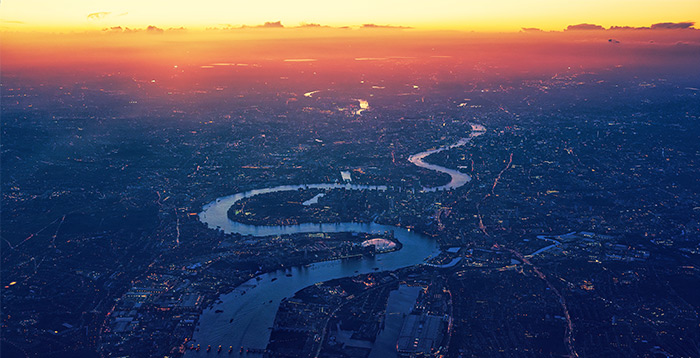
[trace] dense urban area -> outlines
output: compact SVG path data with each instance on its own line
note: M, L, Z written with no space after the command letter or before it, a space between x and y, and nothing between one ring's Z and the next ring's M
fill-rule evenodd
M625 68L613 67L593 71L571 68L554 73L499 77L495 68L476 68L471 80L451 80L448 73L388 77L359 73L345 84L310 80L314 62L288 63L290 75L244 85L226 82L227 71L256 71L249 67L213 66L192 67L204 80L187 90L148 78L106 73L94 81L27 80L20 76L2 75L2 357L192 357L215 356L256 357L700 357L700 91L691 76L630 75ZM359 232L305 230L265 236L226 232L206 224L201 215L206 205L233 194L287 185L301 185L298 189L248 195L225 209L226 218L244 227L354 224L396 228ZM238 300L258 294L257 306L268 306L274 321L262 324L265 345L241 344L228 340L225 333L249 329L239 322ZM471 179L460 187L428 190L449 183L450 175L409 162L410 155L454 144L478 130L483 125L483 134L425 157L425 163L466 173ZM425 237L423 261L387 268L414 245L407 235ZM258 292L318 275L323 280L306 284L277 301ZM384 65L411 68L410 60L397 59ZM331 189L302 185L323 183L339 184ZM336 266L351 274L331 276Z

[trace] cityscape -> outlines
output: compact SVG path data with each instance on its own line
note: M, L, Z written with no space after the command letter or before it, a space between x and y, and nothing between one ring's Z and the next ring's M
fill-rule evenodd
M20 11L22 4L2 2L1 97L0 326L0 357L307 357L344 358L441 357L700 357L700 31L685 17L639 24L624 16L615 24L580 22L552 29L524 27L489 32L479 27L423 28L419 22L379 25L346 15L360 26L333 22L295 24L286 18L244 25L173 26L129 21L150 6L135 3L127 15L117 9L81 15L92 28L27 29L17 27L41 17ZM677 11L698 17L700 6L678 0ZM633 14L653 13L644 7Z

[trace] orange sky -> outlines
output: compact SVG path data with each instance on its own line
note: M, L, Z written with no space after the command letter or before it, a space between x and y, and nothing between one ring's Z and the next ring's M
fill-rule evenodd
M119 26L136 28L150 26L199 28L263 24L268 21L279 21L288 26L296 26L303 23L317 23L334 26L355 26L367 23L415 27L421 29L445 29L487 31L517 31L522 27L535 27L547 30L560 30L571 24L594 23L607 27L620 25L633 26L645 26L660 22L694 22L700 20L700 0L451 0L412 1L400 0L361 0L345 1L323 0L259 0L253 1L231 0L208 0L186 1L162 0L3 0L0 4L0 28L5 30L26 31L71 31Z
M488 64L530 70L522 66L546 67L555 62L560 66L613 66L622 64L657 63L662 66L671 66L670 62L689 61L696 64L700 53L700 30L629 30L487 33L436 31L367 29L357 30L316 28L318 29L266 29L202 31L98 31L59 35L44 33L16 33L3 37L0 54L4 72L25 71L36 73L40 69L73 71L77 69L106 73L122 71L137 72L166 71L206 68L219 63L242 63L267 69L282 66L333 66L338 62L371 63L388 68L400 64L421 62ZM284 61L290 59L317 59L313 62Z
M353 1L289 0L203 0L183 2L168 0L3 0L0 4L0 59L4 77L13 75L43 77L64 74L136 74L154 79L182 79L184 74L202 75L227 71L243 76L289 77L286 71L300 69L304 73L346 73L332 80L371 70L399 73L407 68L454 73L490 65L494 73L507 71L512 74L573 68L596 69L624 66L687 69L697 72L696 66L700 53L700 30L640 30L562 31L569 25L588 23L605 27L618 26L647 27L656 23L693 23L700 14L700 0L536 0L527 2L523 0L433 0L419 3L395 0L357 0ZM226 30L221 28L263 24L270 21L280 21L289 28L304 23L318 23L334 27ZM361 24L371 24L414 27L410 30L357 29ZM300 58L314 58L319 62L284 62ZM216 66L217 63L247 64L251 66ZM520 31L522 28L538 28L546 31ZM382 59L378 61L357 61L358 58ZM348 25L354 29L336 28ZM186 31L173 30L185 26Z

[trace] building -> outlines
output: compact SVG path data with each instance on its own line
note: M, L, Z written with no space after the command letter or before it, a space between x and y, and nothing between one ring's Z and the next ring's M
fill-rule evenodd
M442 317L423 314L412 314L405 317L397 343L397 351L400 357L405 357L432 356L436 354L441 346L445 324L445 319Z

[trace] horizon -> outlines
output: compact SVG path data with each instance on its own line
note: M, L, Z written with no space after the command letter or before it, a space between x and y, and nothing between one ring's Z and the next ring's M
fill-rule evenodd
M244 5L222 0L207 0L199 3L158 1L104 1L98 4L88 0L67 0L50 12L36 11L53 3L42 0L6 0L1 3L0 29L20 31L80 31L116 27L144 28L151 26L162 28L184 28L197 29L249 26L279 21L290 26L313 24L336 27L370 25L407 27L426 30L453 30L487 32L510 32L525 28L539 28L545 31L559 30L573 24L596 24L604 27L621 26L641 27L656 23L697 23L700 19L700 3L691 0L653 1L603 0L562 2L554 0L539 0L527 2L512 0L455 2L448 0L438 0L427 3L386 1L376 2L365 0L350 3L313 0L290 1L270 0Z
M269 69L270 75L280 65L314 66L319 70L334 71L382 62L410 61L443 68L465 68L479 63L497 65L508 73L533 71L537 73L545 69L560 71L568 67L595 70L622 66L645 67L697 76L699 72L694 64L700 50L700 30L694 28L692 23L661 23L632 28L619 26L607 28L592 24L573 24L560 31L544 31L532 28L511 32L484 32L410 29L372 25L354 29L317 26L309 27L282 27L283 23L269 22L263 25L240 28L200 30L163 29L152 26L140 29L118 28L67 33L21 32L5 33L0 54L3 65L3 77L23 74L27 78L64 74L77 77L122 72L121 76L150 73L155 80L174 76L173 69L177 68L177 72L207 69L219 63L244 63ZM308 59L304 62L292 61L295 59Z
M570 31L631 31L638 30L661 31L680 31L697 30L695 21L680 21L676 22L668 21L651 23L633 26L629 24L614 24L605 26L597 23L585 22L567 24L559 28L527 27L523 26L518 28L478 30L463 28L419 27L391 24L367 23L361 23L341 25L330 25L319 23L309 23L303 22L291 25L285 24L280 20L258 23L233 25L229 24L215 26L199 27L172 26L161 27L151 24L134 27L118 25L103 27L82 28L72 27L46 28L41 27L33 28L0 26L0 33L13 34L77 35L82 34L107 33L128 33L149 32L156 34L179 32L203 33L219 31L262 31L270 33L277 31L299 30L310 31L329 31L333 30L354 31L363 30L394 31L402 31L426 33L459 33L482 34L510 34L524 32L531 32L554 33ZM0 20L0 22L13 23L13 21Z

